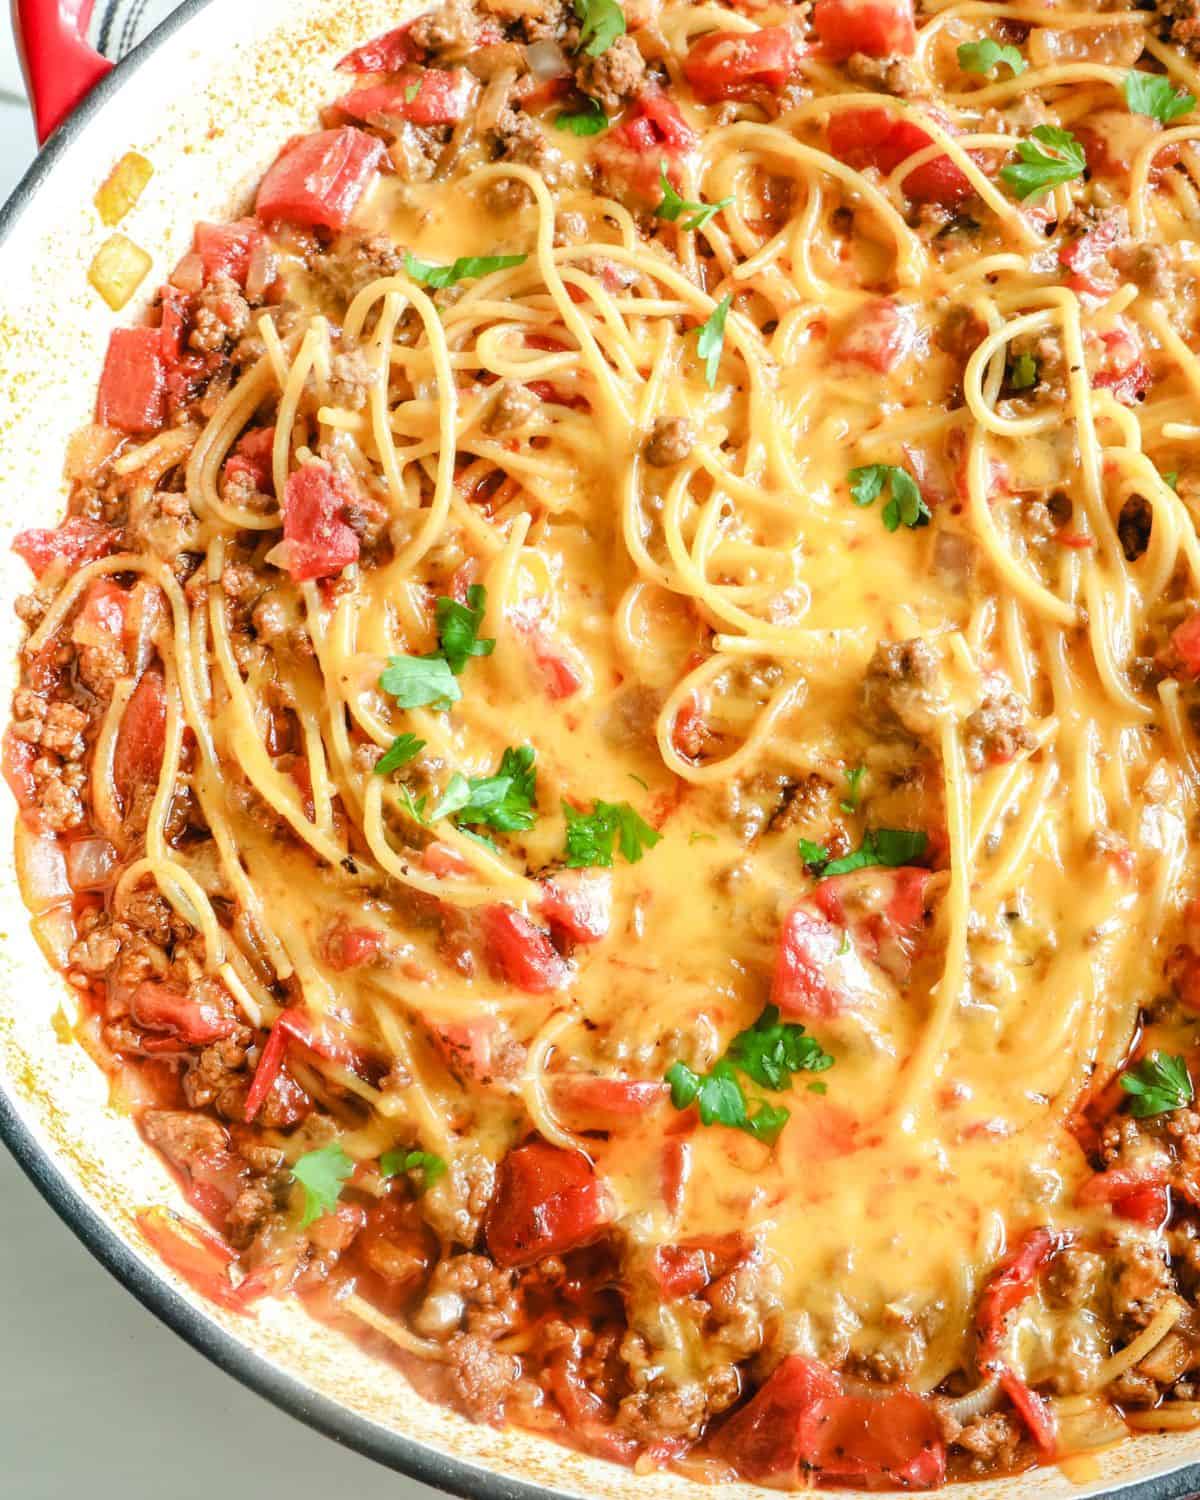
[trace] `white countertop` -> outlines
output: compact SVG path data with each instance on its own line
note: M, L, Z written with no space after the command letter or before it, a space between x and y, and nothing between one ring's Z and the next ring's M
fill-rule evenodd
M432 1500L434 1493L345 1450L277 1411L200 1357L148 1313L98 1265L47 1206L0 1146L0 1468L0 1494L13 1500L241 1500L328 1500L343 1495L358 1500ZM6 197L32 159L35 145L10 36L0 25L0 200Z

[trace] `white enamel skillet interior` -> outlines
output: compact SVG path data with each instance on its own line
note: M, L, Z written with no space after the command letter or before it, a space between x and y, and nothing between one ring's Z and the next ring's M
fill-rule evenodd
M87 267L106 234L91 204L96 189L123 152L136 148L154 163L155 178L121 230L155 256L146 299L186 249L196 220L231 216L244 209L255 182L288 136L316 126L316 109L340 88L333 64L349 47L426 7L375 0L187 0L177 13L106 79L53 139L0 216L0 702L10 701L20 633L11 602L30 582L7 545L20 529L54 524L64 505L63 454L71 433L90 418L109 330L137 315L136 305L117 319L86 284ZM164 1202L183 1208L176 1187L125 1116L108 1107L105 1080L80 1047L58 1042L51 1017L71 996L33 941L9 856L0 857L0 1135L44 1196L99 1260L164 1321L236 1378L310 1425L418 1479L477 1500L539 1500L548 1493L621 1500L706 1493L672 1476L641 1477L523 1433L478 1426L419 1398L396 1370L309 1319L296 1301L262 1304L250 1319L208 1305L150 1256L133 1220L137 1209ZM1177 1500L1200 1491L1200 1433L1143 1437L1102 1456L1082 1485L1055 1469L957 1487L959 1500L1041 1500L1120 1493L1132 1500ZM11 851L15 808L7 791L0 793L0 847ZM763 1495L751 1486L735 1486L734 1496Z

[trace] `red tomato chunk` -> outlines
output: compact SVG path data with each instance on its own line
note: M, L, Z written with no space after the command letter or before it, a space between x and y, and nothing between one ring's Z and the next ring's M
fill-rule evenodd
M594 1241L608 1220L602 1185L585 1156L537 1140L508 1153L499 1170L496 1189L485 1220L484 1231L489 1251L498 1265L505 1267L528 1265L547 1256L565 1253Z
M794 65L792 33L785 27L766 27L752 33L724 32L710 33L692 45L683 64L684 74L700 99L709 102L745 96L754 87L777 91L786 84Z
M112 528L95 521L82 517L68 519L56 530L36 529L18 534L13 543L13 549L27 564L39 580L54 564L62 564L66 571L70 572L113 551L116 534Z
M424 126L453 124L464 119L472 91L471 75L464 70L421 69L405 82L397 84L382 84L352 91L337 101L337 108L353 118L366 122L377 114Z
M915 49L915 21L912 0L816 0L813 13L813 24L825 55L835 61L844 60L858 52L879 58L899 54L911 55Z
M131 435L146 435L161 430L167 419L167 389L161 329L140 328L116 329L111 336L99 390L97 421Z
M344 519L346 508L355 498L327 464L315 462L304 465L288 477L284 503L284 538L287 545L287 570L296 582L334 576L359 558L359 539Z
M377 174L386 151L382 141L350 125L303 137L285 150L266 174L259 191L256 206L257 216L265 222L283 220L302 225L338 230L345 228Z

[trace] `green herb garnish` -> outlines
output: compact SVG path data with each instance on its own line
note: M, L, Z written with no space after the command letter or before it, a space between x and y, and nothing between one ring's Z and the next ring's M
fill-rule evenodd
M845 776L849 789L847 796L840 803L841 810L848 814L855 814L858 810L862 794L861 783L866 774L866 766L860 765L845 772Z
M1000 65L1007 65L1014 77L1026 70L1027 64L1015 46L1001 45L990 39L983 39L977 42L962 43L957 49L958 66L965 72L981 75L987 75Z
M660 183L663 196L655 211L655 216L669 222L677 222L685 212L691 216L683 221L681 227L686 231L697 231L705 226L711 219L734 201L732 196L728 196L713 204L683 199L668 178L665 161L660 166Z
M1196 98L1189 91L1177 90L1167 77L1135 69L1127 74L1123 86L1124 97L1131 112L1153 118L1165 125L1191 112L1195 108Z
M381 776L390 774L412 761L424 749L427 742L410 733L405 733L396 737L375 766L375 774Z
M1120 1087L1132 1097L1131 1112L1135 1117L1146 1118L1179 1109L1192 1102L1194 1095L1192 1080L1183 1057L1154 1052L1123 1074L1120 1079Z
M597 57L607 50L617 38L626 32L626 20L620 5L614 0L574 0L575 13L581 23L580 41L581 49L588 57Z
M356 1165L338 1142L300 1156L291 1168L291 1176L301 1186L304 1196L304 1209L300 1227L305 1229L317 1219L333 1211L339 1200L343 1184L353 1173Z
M451 286L461 280L482 277L495 271L520 266L528 259L525 254L482 257L460 257L449 265L439 265L418 260L409 253L405 255L405 272L413 280L437 290Z
M1071 133L1055 126L1040 125L1033 128L1030 139L1016 145L1019 162L1002 167L999 175L1021 201L1026 200L1052 187L1081 177L1087 165L1084 147Z
M566 863L569 868L612 867L618 840L621 854L630 864L639 862L647 850L653 848L662 837L625 801L617 805L597 800L591 813L581 813L565 802L561 805L567 821L566 842Z
M871 506L881 495L885 487L890 488L890 497L882 511L883 524L889 532L895 532L901 524L913 529L929 523L931 513L914 478L903 468L891 465L878 464L852 469L849 474L850 490L854 503L861 507Z
M884 867L893 868L905 865L924 854L928 841L926 833L908 830L879 829L867 831L858 850L846 856L831 860L827 849L807 839L799 839L798 846L802 860L814 875L820 878L832 877L869 867Z
M465 604L448 597L439 597L436 602L436 619L442 654L455 676L461 675L469 658L491 656L497 643L494 639L479 639L479 632L486 610L486 591L481 585L472 585L468 590Z
M595 99L585 96L582 107L575 111L562 111L555 118L555 128L582 137L589 137L600 133L608 127L609 119L600 104Z
M419 1150L398 1150L382 1154L380 1161L380 1172L385 1178L414 1172L421 1173L421 1191L428 1189L447 1172L447 1163L438 1155Z
M1027 390L1037 385L1039 378L1039 370L1038 361L1032 353L1024 352L1015 357L1009 366L1008 377L1010 387L1015 390Z
M432 823L451 816L459 823L491 826L501 832L525 831L535 823L536 778L534 747L508 747L503 754L498 772L493 776L468 779L459 773L454 773L439 804L431 816Z
M718 304L708 319L698 330L698 354L705 362L706 383L710 389L714 389L724 344L726 322L732 302L732 294L727 294Z
M421 656L394 656L389 658L387 666L380 678L380 688L395 698L400 707L407 709L429 706L442 712L461 699L462 693L449 664L440 655Z

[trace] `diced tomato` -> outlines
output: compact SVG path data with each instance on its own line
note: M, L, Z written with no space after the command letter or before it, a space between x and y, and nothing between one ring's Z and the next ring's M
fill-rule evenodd
M351 925L342 916L326 932L322 941L322 951L330 967L339 973L374 963L379 957L384 947L384 936L377 928Z
M692 45L683 63L683 72L699 98L709 103L730 98L743 98L755 87L777 92L786 84L794 66L793 38L790 29L780 26L768 26L751 33L726 31L709 33Z
M484 1222L484 1234L491 1256L502 1268L530 1265L549 1255L559 1255L592 1242L602 1231L609 1216L602 1185L585 1156L541 1141L535 1141L509 1152L501 1164L494 1194Z
M164 757L167 708L164 678L159 668L151 667L144 672L127 704L117 735L113 761L113 777L127 810L134 792L140 786L148 786L156 782L161 771Z
M1028 1232L1014 1251L999 1262L986 1281L977 1303L976 1320L979 1336L981 1365L996 1358L1006 1330L1009 1315L1033 1293L1039 1274L1056 1250L1056 1241L1048 1229L1040 1226Z
M672 1135L663 1142L660 1169L660 1184L664 1203L669 1213L676 1216L682 1212L687 1186L691 1171L691 1149L688 1141ZM695 1119L694 1115L686 1118Z
M1125 236L1126 231L1123 212L1110 211L1102 214L1095 224L1084 233L1068 240L1059 248L1058 257L1060 264L1069 271L1086 275L1090 271L1096 261L1104 258Z
M826 1019L845 1010L853 1001L853 992L844 984L841 966L844 933L806 903L800 903L786 916L781 935L770 997L784 1014Z
M100 383L97 410L97 422L132 435L144 435L161 430L167 419L166 378L160 329L139 327L115 329L112 334Z
M1118 1204L1147 1191L1166 1188L1166 1163L1157 1161L1148 1161L1138 1166L1117 1165L1096 1173L1082 1184L1077 1194L1077 1201L1082 1207L1110 1203L1116 1212Z
M519 1073L524 1061L524 1049L506 1028L501 1028L494 1016L483 1016L469 1021L428 1023L431 1041L449 1068L461 1081L483 1087L508 1083Z
M539 632L531 636L535 661L542 672L548 697L557 702L576 695L587 683L586 670L572 661L561 649L553 646L547 637Z
M273 458L275 426L253 429L242 436L225 465L224 473L227 480L237 475L244 475L252 484L256 492L273 496L275 492L273 469Z
M1029 1387L1010 1367L1004 1366L999 1373L1000 1385L1029 1430L1036 1446L1045 1459L1053 1459L1057 1454L1058 1443L1056 1424L1051 1410L1043 1398Z
M1189 944L1181 944L1176 946L1166 960L1165 969L1166 976L1183 1006L1194 1011L1200 1011L1200 952Z
M1186 671L1189 676L1200 676L1200 611L1190 616L1172 632L1171 642Z
M754 1249L753 1241L738 1231L723 1235L703 1237L676 1245L657 1246L651 1259L650 1272L661 1292L667 1299L694 1296L714 1281L727 1274L749 1258Z
M287 570L295 582L334 576L359 559L359 538L343 518L346 508L355 498L328 464L316 461L304 465L288 477L283 508L285 541L288 545Z
M568 1129L583 1131L593 1130L610 1131L638 1122L654 1109L664 1104L669 1094L668 1086L661 1082L611 1078L579 1073L553 1074L548 1081L552 1103Z
M888 871L873 869L825 879L818 884L812 896L819 910L839 927L848 927L862 952L899 983L907 980L926 928L926 893L931 874L919 867L902 867ZM861 898L869 891L875 904L865 907ZM847 900L852 891L859 899Z
M236 1026L230 1014L201 991L198 995L180 986L148 980L137 985L130 1000L130 1013L136 1025L141 1029L172 1034L166 1045L172 1048L205 1046L232 1035ZM151 1043L147 1050L163 1050Z
M912 346L915 331L910 313L892 298L881 298L863 308L852 318L834 350L838 358L859 363L873 371L887 374L908 354Z
M368 1070L367 1060L359 1050L331 1031L327 1022L324 1030L317 1030L303 1011L291 1006L280 1013L273 1024L262 1050L246 1100L245 1121L252 1123L278 1080L282 1080L281 1070L289 1047L294 1041L327 1060L338 1062L363 1076Z
M875 57L885 57L897 54L910 55L914 52L916 38L913 0L816 0L813 12L813 24L825 55L835 61L845 60L856 52Z
M868 106L839 112L830 119L828 134L831 152L852 167L876 166L883 174L890 174L908 158L931 144L933 138L915 122L883 108ZM903 191L913 202L935 202L953 208L973 192L967 177L957 165L946 156L939 156L916 168L903 179ZM932 110L939 124L950 130L950 121Z
M529 994L540 995L561 989L569 983L572 975L571 965L555 950L548 934L511 906L495 904L482 909L481 920L488 964L494 975Z
M459 122L466 114L473 87L471 76L465 69L452 70L421 69L399 84L381 84L351 91L336 102L336 108L355 119L368 123L374 116L385 116L423 126L449 125Z
M910 1489L935 1487L945 1480L945 1448L934 1412L919 1396L901 1389L884 1396L844 1395L840 1378L825 1365L795 1354L786 1358L750 1402L725 1423L713 1443L718 1452L734 1460L743 1476L755 1482L812 1469L819 1478L878 1487L882 1484Z
M169 283L160 288L161 316L159 332L160 352L169 377L171 370L180 365L184 355L184 344L187 320L191 309L191 296Z
M390 1196L372 1205L367 1212L365 1225L353 1235L352 1260L365 1272L371 1299L392 1315L400 1313L418 1286L424 1282L437 1253L436 1244L429 1229L423 1225L410 1198Z
M1111 390L1116 400L1127 405L1133 405L1144 396L1152 380L1150 368L1143 357L1140 339L1130 326L1122 319L1119 324L1100 336L1103 348L1100 364L1093 377L1094 385Z
M89 586L71 628L71 639L76 644L86 646L109 646L120 643L125 631L126 613L131 598L130 593L108 578L97 578Z
M348 54L337 64L338 70L357 74L394 73L411 63L419 61L424 55L424 49L413 41L410 34L414 21L371 40Z
M28 813L34 809L38 801L37 788L32 772L32 765L38 753L33 745L15 737L11 725L4 731L2 761L3 775L15 799L22 810Z
M1073 131L1084 150L1090 177L1127 178L1138 156L1160 131L1161 127L1154 118L1124 109L1090 110ZM1152 181L1157 173L1177 160L1177 147L1170 147L1156 154L1151 171Z
M603 869L564 869L543 881L543 893L540 904L540 912L554 931L579 944L590 944L602 940L609 931L612 915L612 873Z
M228 1278L227 1269L236 1258L234 1252L218 1237L169 1213L166 1209L155 1207L137 1214L137 1223L144 1237L165 1264L201 1295L220 1306L241 1313L246 1313L251 1302L266 1289L258 1276L248 1278L235 1289Z
M1161 1229L1168 1219L1170 1210L1169 1190L1164 1186L1148 1185L1113 1201L1113 1211L1118 1217L1151 1229Z
M113 552L117 533L110 526L82 517L71 517L55 530L37 529L18 534L13 543L13 549L26 563L37 578L41 579L54 564L61 563L67 573L73 573L86 564Z
M227 276L241 286L245 287L253 254L265 241L260 225L251 218L227 224L199 223L195 232L195 249L203 263L205 283L210 283L219 275Z
M284 220L297 224L339 230L347 226L356 207L378 174L386 150L382 141L354 127L346 126L306 136L286 148L265 176L259 190L256 206L257 217L266 222Z
M548 1367L551 1389L576 1444L588 1453L614 1462L631 1463L638 1454L640 1445L631 1436L614 1425L611 1412L601 1397L596 1393L580 1371L578 1353L567 1348L552 1360Z
M667 176L678 186L678 161L696 146L696 136L686 123L674 102L663 92L651 91L639 96L620 124L606 133L595 148L596 158L604 173L623 185L643 201L657 204L661 198L661 175L663 161L667 163Z
M439 878L462 876L470 872L470 865L457 851L444 844L434 842L427 846L422 853L422 864L425 869Z

